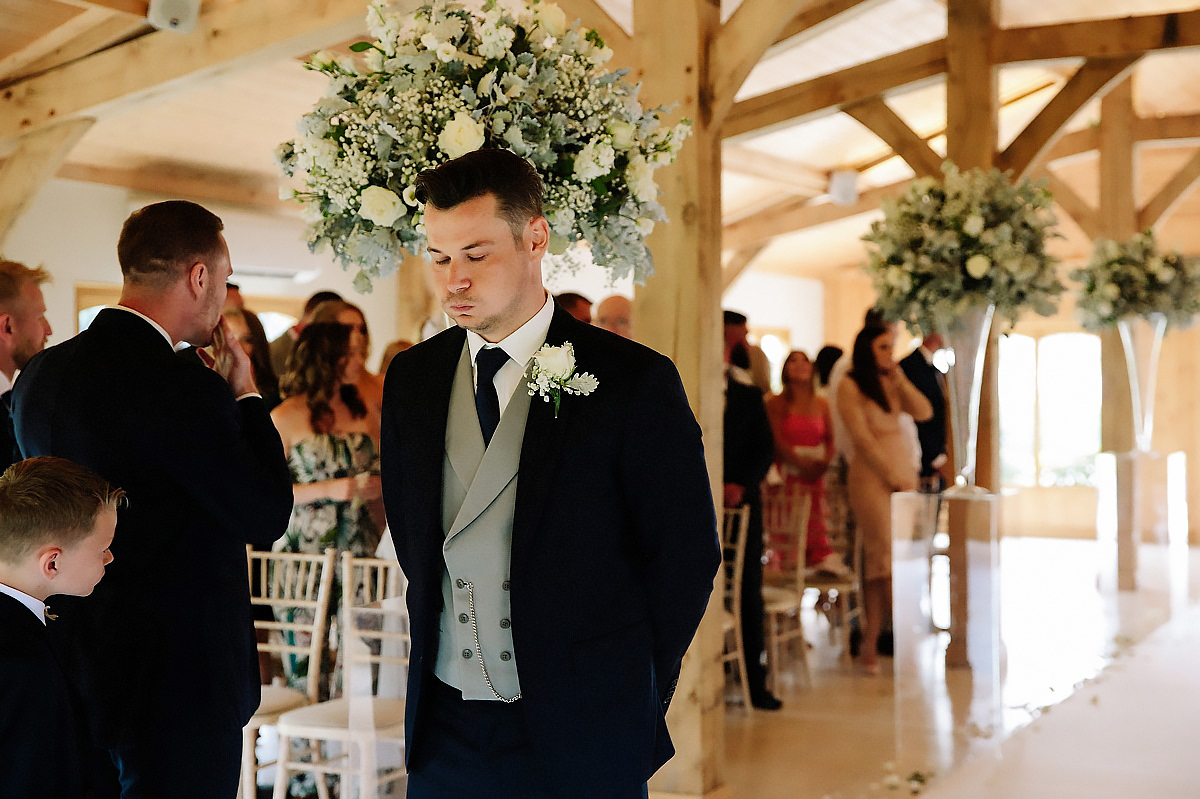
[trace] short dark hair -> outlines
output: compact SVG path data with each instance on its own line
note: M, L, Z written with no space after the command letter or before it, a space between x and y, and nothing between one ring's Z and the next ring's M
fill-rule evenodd
M130 283L162 288L176 281L196 262L207 262L223 250L221 234L224 226L220 218L198 204L182 200L171 200L148 205L132 213L123 224L118 243L118 257L123 277Z
M0 560L15 565L37 549L48 544L68 547L85 539L94 531L96 518L103 509L115 510L123 501L126 492L113 486L86 467L65 459L51 456L40 456L13 463L0 477Z
M532 219L543 216L543 183L537 171L529 161L507 150L492 148L483 148L469 153L418 174L415 184L415 193L417 201L440 210L448 210L473 199L490 194L496 197L498 214L507 221L515 239L519 241L528 222Z
M343 298L337 292L330 290L321 290L309 297L304 306L303 313L305 316L313 312L319 304L329 301L341 301Z
M582 303L590 307L592 303L587 297L575 292L564 292L554 296L556 303L568 311L577 304Z
M825 345L818 351L814 364L821 386L828 386L831 373L834 366L843 354L843 349L835 345Z
M747 324L748 320L747 316L738 312L730 310L725 310L723 313L723 319L724 325L743 325Z

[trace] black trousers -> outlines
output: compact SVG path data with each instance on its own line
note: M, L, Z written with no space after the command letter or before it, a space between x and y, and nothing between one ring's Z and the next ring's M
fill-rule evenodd
M766 692L766 670L762 663L762 656L765 649L764 614L764 605L762 597L763 575L763 523L761 498L756 491L747 490L745 499L750 511L747 524L742 586L742 630L747 674L746 679L751 696L756 698Z
M558 799L588 794L588 786L556 786L548 784L547 777L529 737L519 701L511 704L495 701L464 700L458 690L443 683L431 673L423 680L422 713L419 741L414 742L409 764L407 799L456 799L485 796L489 799ZM626 791L619 789L611 795L612 799L645 799L645 784L631 784ZM623 764L613 763L613 774L619 774Z

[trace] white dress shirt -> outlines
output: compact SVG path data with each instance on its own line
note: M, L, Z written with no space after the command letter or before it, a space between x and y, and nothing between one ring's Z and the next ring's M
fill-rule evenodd
M9 586L0 582L0 593L5 594L15 599L29 609L44 626L46 623L46 607L45 603L23 592Z
M548 294L542 308L527 322L499 342L492 344L473 331L466 331L473 372L473 379L477 381L475 366L477 353L487 345L502 348L510 358L496 373L494 381L502 415L515 391L523 382L524 375L533 356L545 342L554 309L553 300Z

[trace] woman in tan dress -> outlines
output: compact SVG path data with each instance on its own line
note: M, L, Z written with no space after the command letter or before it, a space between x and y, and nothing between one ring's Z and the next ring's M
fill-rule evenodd
M867 674L878 674L877 641L882 621L891 615L891 494L896 491L915 490L918 486L918 469L913 457L911 445L901 426L901 413L907 413L921 422L931 417L932 409L927 399L906 377L893 358L894 334L891 328L871 326L863 329L857 336L853 349L851 370L838 386L837 404L850 436L848 484L849 500L863 544L863 571L864 613L861 665Z

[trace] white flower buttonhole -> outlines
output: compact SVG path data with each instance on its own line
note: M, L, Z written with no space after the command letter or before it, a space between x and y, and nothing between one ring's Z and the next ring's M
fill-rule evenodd
M559 346L545 344L535 353L530 367L527 384L530 396L539 396L546 402L553 401L555 419L559 413L563 394L585 396L595 391L599 383L596 377L587 373L577 373L573 345L568 341Z

